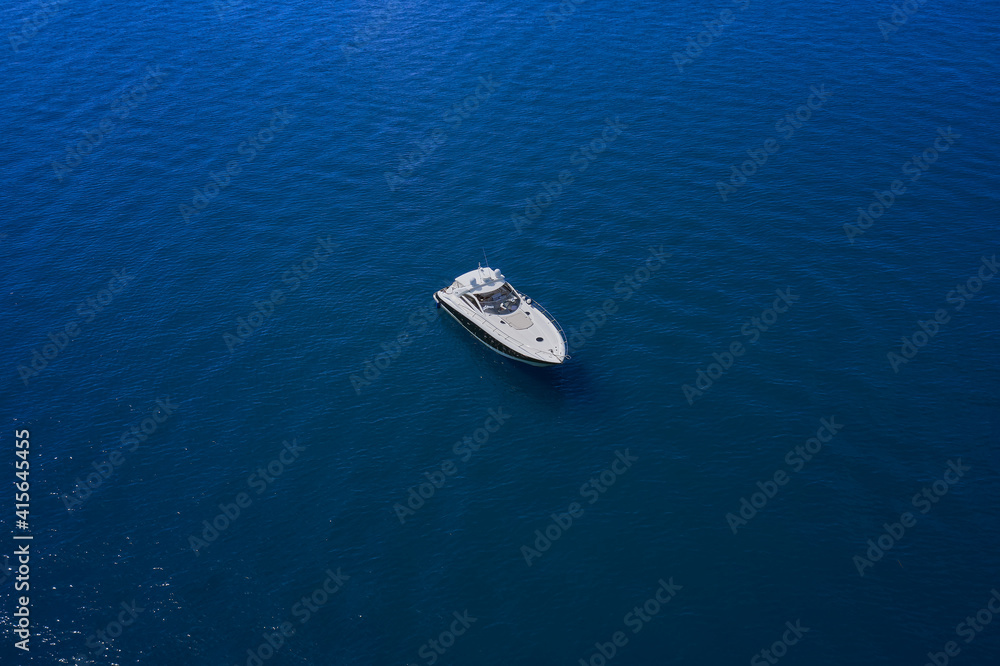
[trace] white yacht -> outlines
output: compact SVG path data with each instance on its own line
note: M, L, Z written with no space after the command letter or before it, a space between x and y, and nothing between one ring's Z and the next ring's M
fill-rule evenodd
M434 293L434 300L482 342L504 356L536 366L561 365L567 358L565 337L561 328L541 306L514 289L498 270L481 266L460 276L449 286Z

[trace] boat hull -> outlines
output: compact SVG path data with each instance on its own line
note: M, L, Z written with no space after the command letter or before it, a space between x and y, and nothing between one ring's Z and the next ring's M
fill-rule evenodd
M544 367L559 365L559 362L549 362L529 357L511 348L499 341L475 324L443 299L439 298L437 292L433 296L436 302L442 307L461 325L481 342L496 352L508 358L535 366Z

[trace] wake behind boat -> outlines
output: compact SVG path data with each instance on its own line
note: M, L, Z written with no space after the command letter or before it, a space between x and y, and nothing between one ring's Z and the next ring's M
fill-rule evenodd
M568 358L564 333L552 317L539 305L513 288L498 270L481 266L458 277L450 286L436 292L433 299L480 341L504 356L537 366L559 365Z

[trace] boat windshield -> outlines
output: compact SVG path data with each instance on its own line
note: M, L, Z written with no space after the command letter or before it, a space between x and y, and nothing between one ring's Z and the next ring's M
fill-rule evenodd
M520 304L520 299L509 284L504 284L501 288L491 293L477 296L484 312L488 314L503 315L511 314L517 310Z

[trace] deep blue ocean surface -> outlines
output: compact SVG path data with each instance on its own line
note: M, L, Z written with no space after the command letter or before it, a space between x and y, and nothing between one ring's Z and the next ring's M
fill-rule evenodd
M662 664L997 664L1000 657L1000 344L997 5L954 0L635 2L273 2L21 0L3 6L0 275L1 662L47 664L656 666ZM573 358L556 369L529 368L495 354L435 308L430 295L484 259L548 309L566 330ZM28 595L30 653L16 647L19 597ZM16 549L30 543L26 590L18 591ZM20 441L27 441L28 475L15 477ZM14 496L26 477L28 503Z

